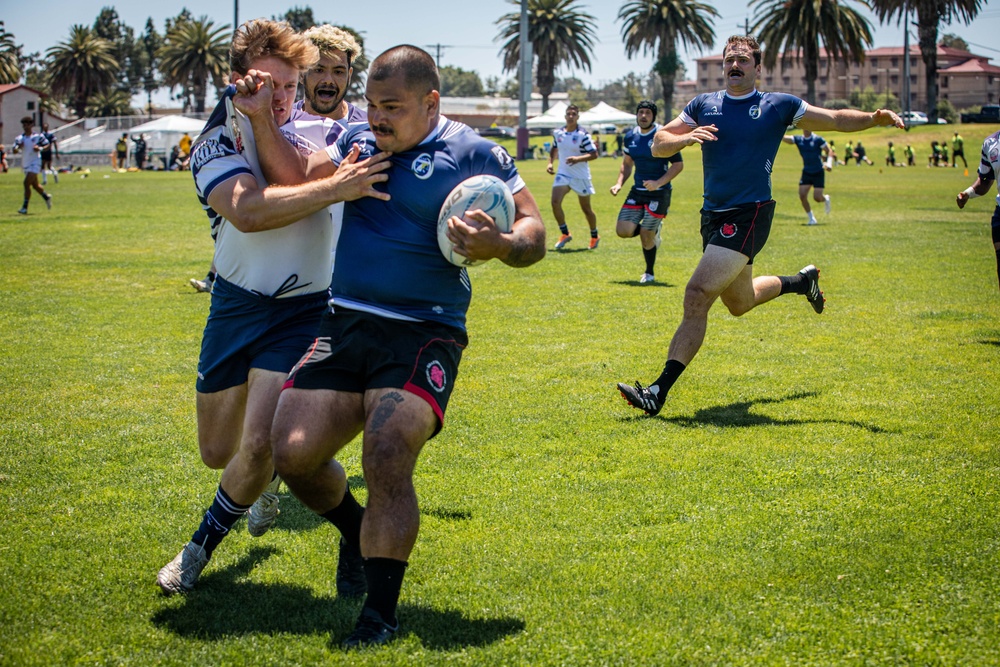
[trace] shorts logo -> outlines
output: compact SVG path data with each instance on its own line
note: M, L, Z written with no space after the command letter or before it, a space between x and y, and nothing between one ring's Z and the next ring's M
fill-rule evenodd
M428 153L422 153L414 159L411 165L411 169L415 176L422 180L426 180L432 175L434 168L433 159Z
M753 105L749 110L749 114L750 118L755 120L760 118L761 114L761 110L759 105Z
M626 200L626 205L635 205L636 203L636 199L631 197Z
M440 362L434 360L427 365L426 370L426 376L428 383L436 392L440 393L444 391L446 387L447 379L445 371Z
M736 235L737 231L737 225L730 223L724 223L720 230L721 235L725 238L731 238Z
M648 204L648 208L650 212L654 212L657 210L659 202L657 201L653 201Z

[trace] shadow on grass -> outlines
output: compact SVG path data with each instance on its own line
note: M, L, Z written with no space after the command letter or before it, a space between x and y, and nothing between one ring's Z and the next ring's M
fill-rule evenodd
M751 412L753 406L773 404L818 396L818 392L800 392L780 398L765 398L700 409L690 416L659 417L665 421L687 428L710 426L729 428L763 426L788 426L815 423L840 424L866 430L872 433L888 433L886 429L854 420L822 419L779 419Z
M285 485L280 496L280 514L271 531L301 531L312 530L326 523L322 518L307 508L288 490ZM366 488L363 476L359 475L348 476L348 486L354 492Z
M1000 339L983 339L978 341L980 344L985 345L1000 347Z
M351 632L360 609L360 599L317 596L308 587L291 584L258 584L245 579L255 567L277 553L277 548L260 547L253 549L237 563L223 570L207 571L199 581L197 589L183 597L181 604L157 611L150 619L154 625L182 637L212 640L231 640L234 636L291 634L304 635L330 633L330 649L339 651L339 644ZM402 636L415 635L427 649L446 651L485 646L525 630L524 621L514 618L474 619L454 610L441 611L424 606L402 604L399 609Z
M625 286L630 286L645 288L671 288L676 286L666 282L657 281L652 283L641 283L637 280L617 280L610 283Z

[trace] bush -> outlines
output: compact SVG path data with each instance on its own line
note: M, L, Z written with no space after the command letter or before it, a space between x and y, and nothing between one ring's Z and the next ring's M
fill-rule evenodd
M937 116L946 120L950 123L957 123L960 117L959 114L949 100L943 98L938 100L937 107Z

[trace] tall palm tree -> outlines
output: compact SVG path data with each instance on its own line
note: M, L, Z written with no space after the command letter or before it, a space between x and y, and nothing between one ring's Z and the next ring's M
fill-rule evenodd
M950 23L957 18L967 25L978 15L986 0L870 0L870 5L875 15L882 24L895 18L898 24L907 20L907 9L916 12L918 41L925 68L926 86L928 98L927 114L930 122L935 123L937 119L937 101L938 96L937 79L937 43L938 27L941 22Z
M528 39L532 45L534 56L537 60L536 81L542 100L543 114L548 108L548 100L555 83L555 69L562 64L568 64L590 71L591 65L590 59L596 40L595 31L596 19L576 7L578 0L528 0ZM504 15L495 22L501 29L494 41L504 41L500 51L505 72L516 72L519 66L520 54L520 11ZM520 0L509 0L511 4L520 6Z
M18 60L18 48L14 41L13 34L7 33L0 22L0 84L8 84L17 83L20 79L21 75L21 71Z
M107 89L115 83L119 64L112 54L113 44L97 36L88 26L74 25L71 30L69 39L50 48L46 52L48 76L52 93L66 97L79 118L84 118L88 100L93 96Z
M802 58L807 86L806 102L816 104L816 81L819 76L820 42L825 47L829 64L839 59L857 63L863 62L866 48L873 42L870 22L856 10L845 5L844 0L753 0L750 5L756 7L752 30L762 45L764 67L775 68L780 50L783 63Z
M695 47L700 51L713 45L715 36L711 20L720 16L712 6L692 0L632 0L621 7L617 19L623 22L622 37L629 59L641 50L644 55L655 50L658 59L652 70L660 77L664 99L664 118L670 118L672 113L674 84L681 62L677 55L677 45L678 41L686 47Z
M166 84L171 87L180 86L185 94L185 106L193 96L195 112L204 112L209 79L217 87L223 87L229 70L228 50L231 39L231 27L227 24L217 28L206 15L198 19L187 20L176 23L167 34L158 55L160 59L159 68Z

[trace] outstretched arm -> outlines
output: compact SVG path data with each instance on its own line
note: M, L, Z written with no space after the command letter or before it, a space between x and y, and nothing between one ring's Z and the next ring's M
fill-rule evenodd
M984 180L982 174L977 174L977 178L973 185L961 192L956 197L956 202L959 208L963 209L966 204L971 199L984 195L988 193L993 181L991 178Z
M854 132L876 127L887 127L894 126L900 129L905 129L905 125L900 117L894 111L883 109L879 109L874 112L864 112L859 110L847 109L834 110L817 107L807 104L806 112L796 125L801 129L807 129L813 131L827 131Z

